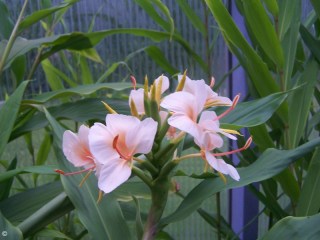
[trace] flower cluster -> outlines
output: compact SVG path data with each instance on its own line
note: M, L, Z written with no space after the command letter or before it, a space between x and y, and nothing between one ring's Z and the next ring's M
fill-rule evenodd
M237 131L220 128L219 120L233 110L239 99L237 95L232 102L229 98L219 96L212 89L214 78L209 87L204 80L192 80L185 75L178 75L179 82L176 91L163 97L162 95L169 89L169 79L164 76L158 77L149 88L147 79L143 88L136 90L135 77L131 77L135 88L130 92L129 101L132 116L118 114L112 108L105 104L110 113L106 117L105 124L96 123L90 128L84 125L80 126L78 133L74 133L68 130L63 134L63 151L67 159L75 166L85 168L79 172L94 171L98 179L98 187L102 192L109 193L129 179L133 169L143 177L145 172L136 167L134 163L146 164L146 168L155 179L166 163L173 161L177 162L192 157L199 157L205 160L206 168L210 167L215 170L224 178L222 174L228 175L237 181L241 178L234 167L218 157L246 149L251 143L250 137L243 148L223 153L213 153L214 150L223 146L223 136L236 141ZM200 148L199 153L174 158L174 154L162 154L164 145L170 143L175 150L186 133L192 136L195 144ZM228 110L218 116L215 112L207 109L214 106L229 106ZM57 170L57 172L67 175L75 174ZM170 156L171 159L161 159Z

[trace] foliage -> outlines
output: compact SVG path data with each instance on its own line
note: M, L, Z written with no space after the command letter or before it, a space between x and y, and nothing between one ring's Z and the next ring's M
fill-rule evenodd
M19 18L13 21L4 2L0 0L0 77L6 71L10 71L17 86L13 93L8 92L8 98L0 108L0 162L4 171L0 175L0 226L14 239L45 236L53 238L78 239L89 236L95 239L123 239L141 236L146 217L144 210L140 205L140 199L150 199L152 193L137 177L123 185L97 203L98 193L93 175L85 182L82 188L76 187L82 180L82 175L60 177L51 170L57 167L74 171L65 161L61 151L62 133L67 128L77 129L78 121L90 125L95 121L104 121L106 112L100 101L104 100L120 113L129 113L126 92L132 85L128 83L102 83L120 66L125 66L131 71L127 63L143 50L168 74L173 76L180 70L166 59L161 49L154 45L150 45L131 54L124 61L114 62L96 81L93 77L89 62L103 63L95 47L103 38L118 34L128 34L148 38L155 42L164 41L173 41L181 45L195 64L211 77L211 56L213 43L208 42L209 26L184 0L176 1L194 28L202 34L208 55L204 60L182 36L175 27L175 20L168 7L159 0L145 1L139 0L135 1L154 21L163 30L139 29L110 29L98 32L54 34L53 30L63 19L65 12L78 1L66 1L54 7L50 1L43 1L44 8L24 17L28 0L25 0ZM318 74L320 57L319 44L320 3L311 0L312 8L306 20L302 20L302 0L271 1L237 0L236 5L244 20L249 39L245 38L230 14L222 0L204 0L205 18L213 17L229 49L246 72L250 97L254 100L238 104L234 111L220 120L224 128L239 129L246 126L253 137L254 146L238 155L241 161L238 167L241 178L238 182L228 178L226 184L212 174L191 175L178 170L174 173L178 176L201 178L201 182L186 195L174 211L160 218L159 239L170 239L164 228L172 222L183 220L196 210L223 238L238 238L221 214L213 215L201 208L202 201L224 190L248 185L264 207L263 214L269 218L269 230L262 239L297 236L301 239L319 235L318 229L320 204L319 183L319 104L320 98ZM2 159L10 141L15 141L22 137L33 159L33 164L20 165L23 159ZM25 99L23 95L31 79L41 64L51 91ZM32 26L41 22L47 33L40 39L25 39L20 36ZM70 75L56 68L49 57L58 54ZM43 134L37 151L34 150L34 132L41 130ZM27 72L26 54L36 50L35 58ZM186 138L180 149L191 147L190 142ZM253 182L260 182L261 190L251 186ZM54 159L50 159L50 151L54 152ZM61 221L68 228L60 228ZM284 198L288 200L286 204L282 204Z

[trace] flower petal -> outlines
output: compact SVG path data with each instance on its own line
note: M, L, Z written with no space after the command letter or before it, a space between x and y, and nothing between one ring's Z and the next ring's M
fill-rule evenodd
M146 118L138 125L134 128L131 129L126 136L126 144L128 149L132 150L132 154L139 153L143 153L145 154L150 152L152 147L157 130L157 127L158 123L151 118Z
M101 165L101 167L99 171L98 181L98 185L99 189L106 193L109 193L115 189L129 178L131 174L131 169L129 165L128 167L128 162L122 159L119 158L111 162L106 165Z
M131 90L129 97L129 107L132 99L133 100L137 109L138 113L139 114L143 114L145 113L144 104L144 89L141 88L136 90Z
M64 154L66 156L67 160L71 162L74 166L79 167L83 167L88 168L93 166L94 164L93 158L91 153L89 149L88 140L88 138L89 128L83 125L81 125L79 129L79 133L77 134L74 133L69 130L65 131L63 135L63 141L62 145Z
M115 159L119 158L119 154L118 153L113 147L113 141L116 136L109 131L106 126L100 123L95 123L91 128L89 134L89 143L90 149L96 161L100 163L101 164L107 164Z
M169 87L169 81L168 77L161 75L163 76L159 76L156 80L155 78L154 84L158 87L159 82L162 77L162 81L161 94L165 92Z
M231 165L226 163L224 160L215 158L209 151L206 151L205 154L206 159L210 166L223 174L230 175L234 180L239 181L240 177L236 169Z
M178 130L184 131L188 133L194 137L197 138L199 134L199 129L197 123L195 122L187 116L183 114L177 113L175 114L173 114L168 120L168 124L174 127L180 129Z

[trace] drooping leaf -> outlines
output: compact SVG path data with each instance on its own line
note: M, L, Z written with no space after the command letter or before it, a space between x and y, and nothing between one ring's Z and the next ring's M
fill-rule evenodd
M320 230L318 226L320 219L320 214L317 214L310 217L294 217L290 216L283 219L278 222L272 227L270 231L265 234L260 240L279 239L297 239L314 240L319 239L320 235Z
M35 234L35 237L39 238L43 238L58 239L62 239L73 240L65 234L57 230L47 228L40 231Z
M55 181L50 183L33 188L27 190L16 194L0 202L0 210L7 219L14 224L18 224L23 221L50 201L63 191L62 185L60 181Z
M294 149L292 150L286 150L268 149L252 164L247 167L238 169L240 177L240 181L236 181L227 176L227 181L226 185L220 178L211 179L207 179L203 181L190 192L175 211L175 212L162 220L161 223L164 224L181 220L188 216L197 209L198 209L204 200L218 192L229 189L244 186L254 182L258 182L273 177L289 166L293 162L312 150L320 144L320 139L315 139Z
M8 141L13 128L19 110L20 104L21 101L24 93L24 91L28 83L28 81L26 81L20 84L20 85L9 98L0 109L0 158Z
M31 173L44 174L55 174L54 169L56 169L56 166L53 166L46 165L42 166L30 166L21 168L13 169L15 170L10 170L6 172L0 174L0 182L6 181L6 180L11 178L19 174Z
M318 212L320 208L320 194L319 190L320 184L320 148L318 148L315 152L309 165L309 166L306 177L303 184L298 204L296 210L296 215L299 216L310 216L314 214L319 213Z
M5 1L1 0L0 3L0 23L1 21L0 28L0 33L1 39L9 39L11 33L14 27L14 24L11 18L10 17L7 6L4 2Z
M310 60L306 65L298 80L297 85L303 86L296 90L292 94L288 99L289 105L289 127L290 147L293 148L297 146L305 130L306 124L309 116L311 101L312 103L314 89L317 79L318 71L319 67L318 63L314 60Z
M44 9L33 12L31 15L27 16L20 22L18 30L20 31L20 32L34 24L38 22L42 19L58 11L69 7L75 3L79 1L80 0L74 0L70 1L66 1L60 5L49 8Z
M33 213L26 219L18 225L19 228L23 234L25 238L37 232L42 229L49 224L63 216L67 213L73 210L73 206L68 198L64 192L62 192L35 212Z
M276 93L260 99L242 103L239 103L234 110L227 115L221 119L222 128L228 128L239 129L243 127L252 127L257 126L266 122L275 112L286 98L288 93Z
M244 13L248 21L247 21L257 41L261 47L268 56L279 68L283 67L284 62L282 49L275 29L271 22L269 17L261 1L249 0L245 0L247 1L243 1Z
M0 182L0 202L8 197L10 193L11 187L13 182L13 178L9 179L5 180L7 181ZM15 169L17 165L17 160L15 157L11 162L7 169L7 171L9 171Z

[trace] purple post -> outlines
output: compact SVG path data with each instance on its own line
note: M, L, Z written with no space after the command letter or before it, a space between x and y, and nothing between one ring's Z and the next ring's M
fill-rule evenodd
M258 213L258 201L252 193L247 189L247 188L244 187L230 190L229 194L230 198L229 203L229 220L233 229L235 233L240 233L238 238L248 240L257 239L258 225L257 220L244 229L247 223L251 221ZM247 95L247 88L245 80L245 72L243 68L239 68L229 77L229 93L232 98L239 93L241 94L242 98ZM241 32L246 35L246 31L243 19L236 7L235 1L229 0L228 3L230 12L234 20L237 24ZM229 69L233 68L238 64L238 60L229 52L228 61ZM235 156L233 156L233 161L236 166L239 162L239 159ZM232 145L232 148L236 148L236 145Z

